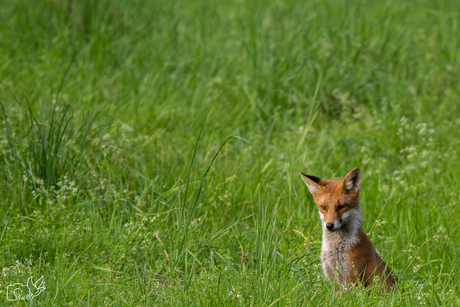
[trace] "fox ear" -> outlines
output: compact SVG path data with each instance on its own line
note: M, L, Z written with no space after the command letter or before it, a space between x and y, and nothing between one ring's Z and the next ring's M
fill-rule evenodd
M312 194L316 194L318 195L322 194L321 188L320 187L318 183L322 180L321 179L317 177L304 174L300 172L299 174L307 186L309 190Z
M359 191L361 188L361 176L359 168L353 168L342 180L342 187L344 191Z

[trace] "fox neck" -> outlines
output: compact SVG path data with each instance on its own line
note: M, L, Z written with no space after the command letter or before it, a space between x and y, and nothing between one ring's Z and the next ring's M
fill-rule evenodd
M360 207L349 210L350 213L347 219L344 223L341 228L333 232L329 230L325 227L326 223L322 222L323 230L323 250L335 249L339 246L343 248L340 250L347 251L353 246L359 242L358 233L359 229L361 229L362 219L362 215L361 208Z

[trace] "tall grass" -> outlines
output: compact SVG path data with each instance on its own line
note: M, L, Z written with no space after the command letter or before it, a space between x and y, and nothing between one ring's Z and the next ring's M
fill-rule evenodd
M217 305L283 306L352 305L459 305L458 228L460 116L459 99L459 4L454 1L287 1L141 1L76 1L21 0L1 2L0 9L0 99L2 114L0 141L0 241L1 247L0 302L6 303L6 285L44 276L47 289L30 303L45 306L70 305L88 306ZM340 178L357 165L363 173L362 203L365 229L381 256L399 277L402 292L382 296L377 289L354 287L341 297L323 275L320 262L321 227L312 198L298 176L298 171L324 178Z

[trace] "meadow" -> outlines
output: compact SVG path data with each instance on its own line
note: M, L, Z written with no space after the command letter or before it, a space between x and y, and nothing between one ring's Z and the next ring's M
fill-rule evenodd
M459 264L460 168L460 2L452 0L349 1L329 0L296 1L112 0L0 0L0 285L0 306L399 306L403 305L460 306ZM316 206L298 172L325 178L340 178L354 167L360 167L363 178L361 194L365 230L381 256L399 277L401 291L384 295L374 288L353 287L341 297L323 275L320 261L321 227ZM7 285L26 282L30 276L44 278L47 289L30 301L7 301Z

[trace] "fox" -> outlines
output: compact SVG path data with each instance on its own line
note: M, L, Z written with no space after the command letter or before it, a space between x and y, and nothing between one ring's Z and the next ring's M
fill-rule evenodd
M375 281L379 280L384 283L383 292L394 292L397 281L397 277L379 256L373 244L364 232L362 226L362 211L359 199L362 178L359 168L353 168L341 180L329 180L320 178L302 173L300 175L311 193L318 208L323 231L322 236L321 261L323 270L328 279L333 283L337 283L342 290L350 284L362 283L366 287L370 286Z

